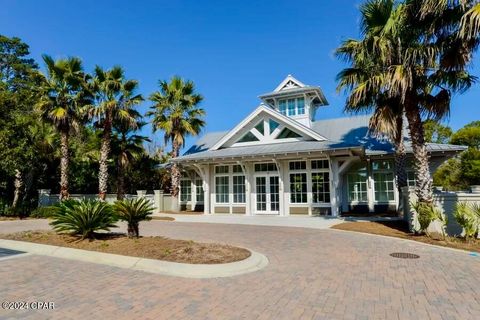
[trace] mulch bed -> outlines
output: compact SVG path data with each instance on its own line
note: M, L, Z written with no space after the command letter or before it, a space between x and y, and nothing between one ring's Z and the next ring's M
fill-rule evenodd
M209 243L198 243L193 241L172 239L161 237L141 237L137 239L129 239L125 234L115 233L101 233L97 234L94 240L89 239L81 240L77 237L61 234L57 234L51 231L27 231L11 234L0 234L0 238L5 239L38 243L87 250L137 257L163 260L174 262L196 264L216 264L233 262L243 260L249 257L251 253L246 249L223 244Z
M166 216L154 216L153 215L152 220L170 221L175 221L175 218Z
M334 229L359 232L382 235L417 241L430 244L477 252L480 252L480 239L472 239L468 241L462 238L448 237L444 240L436 240L424 235L417 235L409 232L408 223L404 221L378 221L376 222L346 222L330 227Z

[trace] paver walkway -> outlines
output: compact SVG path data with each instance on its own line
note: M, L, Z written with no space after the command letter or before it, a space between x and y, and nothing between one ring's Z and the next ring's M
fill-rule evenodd
M0 261L0 292L3 301L55 301L55 310L35 311L31 310L13 311L0 310L0 318L53 319L290 319L477 319L480 314L480 259L461 252L393 239L331 230L199 223L152 221L141 225L140 232L145 235L158 234L175 238L223 242L244 246L265 254L271 263L259 272L231 278L211 279L187 279L168 277L92 264L32 255L14 259ZM388 253L399 252L417 253L421 259L411 260L391 258ZM22 229L20 221L15 224L0 222L0 233ZM23 227L47 227L43 221L26 222Z

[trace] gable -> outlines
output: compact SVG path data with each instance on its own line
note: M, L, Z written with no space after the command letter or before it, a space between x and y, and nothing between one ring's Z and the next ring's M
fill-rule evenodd
M213 146L210 150L216 150L222 148L242 146L279 143L295 141L324 141L327 139L298 122L288 117L283 115L276 111L261 104L257 109Z
M289 89L301 88L305 87L305 84L304 84L292 76L290 75L289 75L275 88L274 92L277 92Z

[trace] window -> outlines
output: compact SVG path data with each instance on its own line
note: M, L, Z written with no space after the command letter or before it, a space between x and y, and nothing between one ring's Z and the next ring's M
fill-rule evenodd
M259 141L259 140L253 133L249 131L249 132L245 134L242 138L237 141L239 143L244 142L248 142Z
M287 103L286 105L286 100L280 100L279 103L279 110L281 114L286 115L287 113L286 109Z
M216 166L215 169L215 173L218 174L228 173L229 171L229 166L227 165L223 165L225 166Z
M277 168L275 163L256 163L254 167L255 172L262 172L277 171Z
M313 172L311 176L312 178L312 189L313 203L330 203L329 176L329 172Z
M181 179L180 184L180 201L185 202L191 201L191 181L188 179Z
M311 163L312 170L321 169L329 169L329 164L328 160L312 160Z
M347 175L348 195L349 201L354 202L368 202L367 189L367 169L365 164L355 166Z
M293 161L289 162L289 169L292 170L306 170L306 161Z
M386 202L394 200L394 183L393 162L389 160L382 160L378 161L373 161L372 165L374 184L374 189L375 201L380 202Z
M197 179L195 182L196 201L198 202L202 202L204 201L204 197L203 182L201 179Z
M329 169L329 162L326 158L321 160L311 160L311 165L312 171L311 175L312 187L312 203L330 203L330 192Z
M216 175L215 180L216 204L217 203L229 203L229 176L217 176Z
M288 115L291 116L296 114L295 101L295 99L288 99Z
M280 133L275 139L279 139L294 138L298 138L302 136L298 134L287 128L284 128Z
M408 187L415 187L416 183L416 179L415 172L413 171L407 171L407 183Z
M233 178L233 202L236 203L245 203L245 176L241 175L234 175Z
M258 123L255 127L255 129L257 129L263 136L264 134L264 122L262 119L262 121Z
M304 98L298 98L297 101L297 113L298 115L302 115L305 114L305 109Z
M290 174L290 202L293 203L307 203L307 174L305 173L292 173L294 174Z
M374 181L375 199L378 202L386 202L394 200L394 174L391 172L381 172L373 174Z
M274 131L279 125L279 123L271 119L269 119L270 135L274 132Z
M232 172L235 173L243 173L242 167L239 165L233 165L232 168Z

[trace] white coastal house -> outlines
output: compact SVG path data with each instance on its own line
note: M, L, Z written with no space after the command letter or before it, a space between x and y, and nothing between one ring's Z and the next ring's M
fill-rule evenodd
M179 200L181 209L200 211L210 214L277 215L329 215L336 216L343 212L376 212L397 211L399 202L399 196L395 183L393 148L389 142L369 135L368 128L369 116L356 116L325 120L315 120L316 109L329 105L320 87L306 85L289 75L271 92L260 96L262 103L249 115L230 131L209 133L200 138L184 155L173 160L181 166L182 174ZM464 147L444 144L427 144L433 169L447 159L464 150ZM413 170L408 170L409 186L415 183ZM412 148L406 137L407 151L411 157Z

